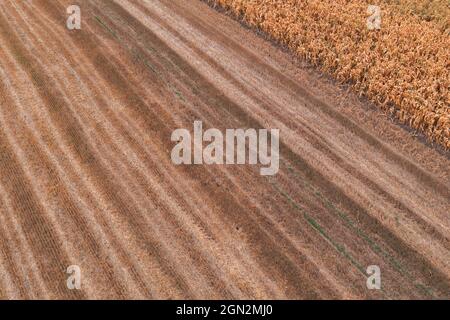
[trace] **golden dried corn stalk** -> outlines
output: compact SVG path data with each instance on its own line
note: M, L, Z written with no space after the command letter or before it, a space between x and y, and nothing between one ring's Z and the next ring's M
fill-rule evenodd
M449 30L450 5L448 0L406 0L402 1L390 0L367 1L359 0L206 0L226 9L243 18L249 25L259 28L301 56L335 77L339 81L350 83L359 94L363 94L384 109L392 113L402 122L425 133L430 139L450 150L450 34ZM371 30L367 28L368 6L374 4L380 6L382 17L381 30Z

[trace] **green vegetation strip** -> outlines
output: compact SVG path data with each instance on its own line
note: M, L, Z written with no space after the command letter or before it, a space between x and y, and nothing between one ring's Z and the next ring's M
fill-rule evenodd
M408 279L412 279L413 277L401 264L398 260L382 248L361 229L357 226L355 222L345 213L339 209L327 198L323 194L295 172L293 168L288 165L287 164L287 168L296 178L300 178L296 181L301 181L302 185L312 191L315 197L321 201L327 208L333 212L337 213L338 217L345 222L345 226L354 232L367 243L374 253L383 258L387 259L388 263L400 274L404 277ZM427 287L422 284L415 281L414 286L421 291L430 296L433 297L434 295L431 289Z

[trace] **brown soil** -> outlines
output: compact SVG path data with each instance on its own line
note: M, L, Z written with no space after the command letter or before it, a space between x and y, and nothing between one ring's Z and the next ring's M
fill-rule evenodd
M9 1L0 3L0 298L58 299L165 298L271 298L332 298L347 299L450 298L450 162L448 152L438 151L384 117L369 103L362 101L235 22L199 1L168 0L148 1L135 0L81 1L82 30L66 30L68 0ZM277 176L262 177L257 166L174 166L170 160L172 130L192 127L194 120L202 120L206 128L279 128L281 132L281 168ZM382 273L382 290L367 290L365 272L368 265L379 265ZM82 271L82 290L68 290L66 284L68 265L79 265Z

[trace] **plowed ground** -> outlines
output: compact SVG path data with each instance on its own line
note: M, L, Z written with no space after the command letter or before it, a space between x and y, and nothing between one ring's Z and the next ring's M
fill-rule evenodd
M388 120L367 102L361 101L225 16L218 13L199 1L167 0L78 1L82 11L82 30L66 30L68 0L44 0L22 1L0 1L0 298L80 298L378 298L450 298L449 155L435 150ZM258 166L175 166L170 160L172 130L192 127L194 120L201 120L206 128L277 128L281 130L281 171L274 177L260 177ZM366 267L377 264L381 269L382 290L366 289ZM69 290L66 285L68 265L79 265L82 271L82 290Z

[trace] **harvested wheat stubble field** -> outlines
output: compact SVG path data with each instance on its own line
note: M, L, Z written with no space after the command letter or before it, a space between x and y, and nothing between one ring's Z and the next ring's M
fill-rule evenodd
M44 0L22 1L0 1L0 299L174 298L326 298L347 299L450 298L450 247L449 190L450 162L448 155L418 141L403 129L388 121L377 109L301 64L225 15L220 14L201 1L167 0L86 0L78 2L82 10L82 30L66 29L66 9L73 0ZM273 177L260 176L257 166L176 166L170 161L171 133L178 128L190 128L196 119L211 128L280 128L280 172ZM366 289L366 267L375 264L381 269L382 290ZM77 264L83 272L81 290L68 290L66 268Z

